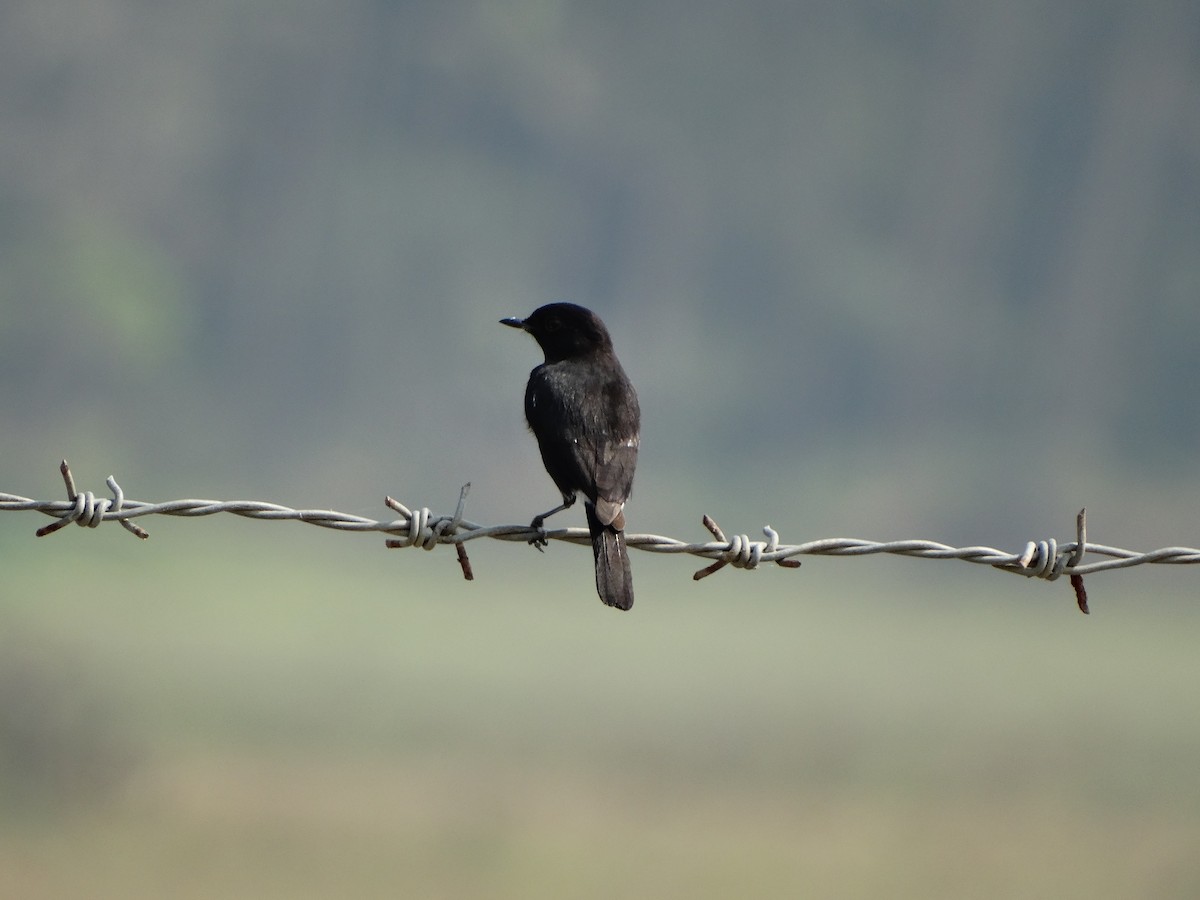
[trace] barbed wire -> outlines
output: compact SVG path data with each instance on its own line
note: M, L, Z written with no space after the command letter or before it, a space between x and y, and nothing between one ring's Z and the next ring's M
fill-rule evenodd
M1080 510L1076 522L1076 540L1059 543L1055 539L1028 542L1021 553L1011 553L984 546L955 547L930 540L874 541L850 538L829 538L784 545L771 525L762 529L767 540L754 540L744 533L728 538L712 518L706 515L701 519L714 541L689 542L654 534L626 534L626 545L651 552L686 554L715 561L692 575L697 581L727 566L751 570L766 562L793 569L801 565L796 556L857 556L889 554L928 559L956 559L1051 582L1068 575L1081 612L1089 612L1082 575L1146 564L1200 564L1200 548L1169 547L1147 552L1132 551L1086 541L1086 510ZM142 540L150 535L132 520L154 514L192 518L224 513L255 519L298 521L324 528L355 532L375 532L395 536L384 543L389 548L418 547L429 551L440 544L455 545L465 579L474 579L464 544L479 537L527 543L540 539L590 545L590 534L584 527L538 530L526 525L485 526L463 518L470 483L463 486L453 515L434 515L428 508L412 509L388 496L384 503L400 517L384 521L330 510L298 509L262 501L184 499L155 503L128 499L112 475L105 479L112 499L78 491L66 459L60 466L68 500L41 501L0 492L0 511L40 511L56 520L36 531L38 537L47 536L72 523L94 528L105 521L116 521ZM1083 562L1087 553L1107 558Z

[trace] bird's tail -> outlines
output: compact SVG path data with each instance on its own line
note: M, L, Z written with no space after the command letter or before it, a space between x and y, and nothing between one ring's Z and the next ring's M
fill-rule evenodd
M585 508L594 553L596 585L599 596L606 605L627 611L632 607L634 599L632 579L627 549L623 531L601 523L592 504L587 502Z

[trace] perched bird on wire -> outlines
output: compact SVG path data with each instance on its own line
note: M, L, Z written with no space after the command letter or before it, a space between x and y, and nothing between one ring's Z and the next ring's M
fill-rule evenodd
M501 318L501 324L525 330L537 341L545 355L545 362L532 370L525 392L525 414L529 427L537 440L545 468L561 493L562 505L534 517L531 527L541 532L545 518L572 506L581 491L594 552L596 588L604 604L624 610L630 609L635 599L625 538L624 504L630 496L639 447L640 413L636 392L615 355L610 336L602 321L591 311L571 303L553 303L540 307L526 318ZM541 549L546 543L543 537L530 541Z

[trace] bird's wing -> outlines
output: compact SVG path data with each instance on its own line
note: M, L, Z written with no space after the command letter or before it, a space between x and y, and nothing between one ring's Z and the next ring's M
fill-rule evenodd
M638 438L636 434L631 436L604 437L595 448L595 505L598 519L605 525L612 525L618 530L624 530L623 507L631 492L638 451Z
M604 400L601 404L601 420L596 431L599 436L593 449L595 504L599 520L619 530L624 528L623 506L631 493L640 440L640 414L636 394L617 364L600 393Z
M540 366L531 373L526 395L526 415L531 429L537 437L547 471L565 496L580 490L592 501L602 524L623 528L622 508L631 491L639 444L639 413L635 394L621 372L604 371L604 380L598 380L593 372L559 364L555 366ZM580 402L585 396L595 402ZM610 390L615 385L623 390Z
M589 492L592 482L587 461L591 454L579 446L579 436L585 432L584 424L576 404L571 402L571 391L565 390L561 378L551 374L545 365L533 369L527 386L525 408L527 421L537 440L546 470L564 497L573 496L579 491Z

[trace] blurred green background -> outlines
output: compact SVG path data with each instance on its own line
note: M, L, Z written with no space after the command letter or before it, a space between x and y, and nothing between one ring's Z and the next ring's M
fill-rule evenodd
M383 495L449 512L469 479L469 519L520 524L556 500L521 420L521 389L537 348L495 321L564 298L599 311L640 394L645 428L630 528L701 541L703 512L734 533L775 526L787 542L842 535L1020 548L1027 539L1073 539L1074 512L1087 505L1092 540L1124 547L1197 546L1200 269L1200 9L1189 3L742 2L177 2L11 0L0 9L0 491L59 498L58 459L71 459L80 488L100 493L110 472L135 499L246 498L384 517ZM44 516L0 517L0 895L25 897L1030 897L1194 897L1200 894L1200 613L1191 569L1138 569L1089 578L1093 616L1078 615L1069 590L953 562L832 558L691 582L696 560L636 554L637 607L623 616L599 605L584 548L471 544L477 581L465 583L450 552L384 551L381 539L236 519L148 520L145 544L114 528L32 537Z

